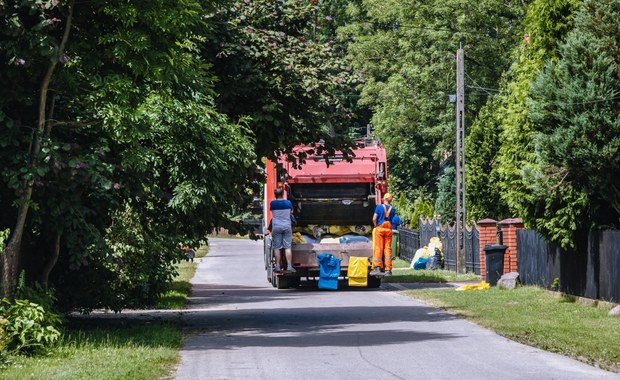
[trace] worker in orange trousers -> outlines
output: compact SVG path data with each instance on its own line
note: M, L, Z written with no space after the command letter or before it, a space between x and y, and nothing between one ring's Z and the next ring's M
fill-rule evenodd
M390 193L386 193L383 198L384 202L376 206L373 217L373 250L372 269L369 274L373 276L381 275L392 276L392 220L396 214L396 209L391 206L392 196ZM385 272L380 271L385 267Z

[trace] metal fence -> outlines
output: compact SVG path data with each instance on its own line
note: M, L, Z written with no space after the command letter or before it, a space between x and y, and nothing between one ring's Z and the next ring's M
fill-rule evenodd
M399 234L399 257L404 260L408 261L412 260L414 256L416 251L420 248L420 240L419 231L400 227L398 228Z
M520 279L525 284L551 287L557 278L560 291L573 295L616 302L620 299L620 231L593 231L589 234L587 244L582 252L562 250L555 245L547 243L535 230L522 230L517 232L517 244L518 252L517 256Z
M456 271L456 259L457 243L455 227L447 225L442 226L441 221L436 219L420 220L420 230L412 230L403 228L399 228L400 250L400 258L410 262L419 248L428 245L432 237L439 237L442 243L444 258L444 268L448 270ZM465 252L465 267L467 272L471 273L480 274L479 237L479 233L476 226L466 227L464 233L463 245Z

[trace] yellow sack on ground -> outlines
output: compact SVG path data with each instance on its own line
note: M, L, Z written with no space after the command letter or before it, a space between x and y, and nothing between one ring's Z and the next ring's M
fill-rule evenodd
M348 282L349 286L367 286L368 266L368 257L350 257L347 272Z
M465 285L459 287L454 290L458 291L475 290L485 290L490 288L490 284L485 282L486 281L481 281L479 284Z

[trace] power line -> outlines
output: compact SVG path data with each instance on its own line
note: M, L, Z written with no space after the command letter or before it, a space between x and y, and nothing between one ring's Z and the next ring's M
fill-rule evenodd
M616 100L620 100L620 96L616 95L615 93L612 97L585 101L578 102L566 103L564 104L573 105L580 105L597 103L611 101Z

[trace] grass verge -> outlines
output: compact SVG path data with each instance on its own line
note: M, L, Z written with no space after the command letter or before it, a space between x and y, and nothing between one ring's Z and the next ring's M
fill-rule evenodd
M191 285L190 281L193 277L196 271L198 261L208 253L208 245L204 245L196 251L196 256L194 262L186 261L185 260L180 262L177 267L178 275L174 281L170 285L169 290L162 294L161 298L155 303L154 308L159 309L165 309L169 310L182 309L185 305L187 301L187 297L191 294Z
M617 343L620 339L620 318L608 316L609 307L590 306L574 302L574 298L558 296L538 287L526 286L511 290L493 288L482 291L464 291L428 289L406 291L407 295L462 317L515 341L574 358L613 372L620 372L620 347Z
M136 321L120 324L98 320L95 326L77 322L71 322L66 329L60 342L45 355L34 357L19 356L11 359L11 366L0 371L0 377L5 380L20 379L61 379L65 380L80 379L98 380L121 379L154 379L161 378L169 374L178 361L182 337L181 327L174 325Z
M384 277L383 281L391 283L412 283L416 282L425 283L444 283L456 281L460 281L479 280L480 276L473 274L458 274L454 271L442 270L424 270L402 269L400 270L394 270L392 276Z
M30 357L24 356L5 357L4 368L0 368L0 379L87 379L92 380L107 379L156 379L168 376L178 362L182 339L182 328L177 325L135 320L130 321L114 319L104 320L100 319L92 320L70 320L63 331L61 340L43 355ZM158 309L182 309L191 291L190 281L196 272L197 260L193 262L183 261L178 264L178 275L168 290L154 306ZM196 251L196 260L206 256L209 248L205 245Z

